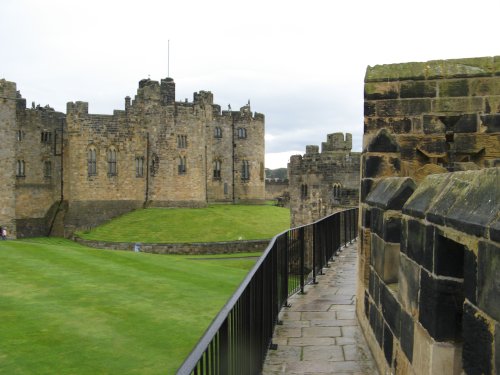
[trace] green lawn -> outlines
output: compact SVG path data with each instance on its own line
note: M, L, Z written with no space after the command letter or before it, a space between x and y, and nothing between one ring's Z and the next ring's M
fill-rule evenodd
M264 239L270 239L275 235L289 228L290 220L290 214L288 209L269 205L213 205L206 208L195 209L183 208L152 208L133 211L94 229L89 232L79 232L78 235L82 238L92 240L100 240L114 242L176 243L193 242L207 242Z
M90 249L62 239L36 239L28 241L0 241L0 374L173 374L193 347L217 313L237 287L253 264L254 260L224 260L189 257ZM131 222L144 220L140 211L123 219L129 220L121 235L131 241L144 240L129 227ZM150 226L158 229L158 240L169 241L160 235L162 226L153 219ZM176 210L158 210L158 217L166 212L172 213Z

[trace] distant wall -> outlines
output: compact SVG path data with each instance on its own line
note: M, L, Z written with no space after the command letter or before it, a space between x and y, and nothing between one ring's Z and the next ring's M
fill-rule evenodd
M268 245L270 240L255 240L253 241L215 242L211 243L174 243L170 244L160 243L140 243L139 248L141 252L160 254L188 254L192 255L207 254L221 254L245 252L255 252L264 251ZM134 251L136 243L120 243L100 241L86 240L76 237L75 240L80 243L87 246L101 249L118 250L125 250Z

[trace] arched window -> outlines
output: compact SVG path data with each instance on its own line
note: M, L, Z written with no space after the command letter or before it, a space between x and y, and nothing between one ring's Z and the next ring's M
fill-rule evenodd
M116 176L117 174L117 161L116 157L117 155L116 150L113 146L108 149L107 153L108 171L108 176Z
M308 196L308 185L306 184L302 184L301 187L301 197L302 199L306 199Z
M16 176L19 177L25 177L25 164L24 160L17 160L16 167Z
M334 184L333 189L333 197L336 201L337 200L340 198L341 194L341 184Z
M95 147L92 146L88 149L87 154L88 174L88 176L94 176L97 174L96 165L96 151Z
M50 178L52 174L52 170L51 161L44 161L44 177Z
M179 135L178 134L177 139L178 148L187 148L187 135Z
M213 175L214 179L220 179L221 177L221 161L219 160L215 160L214 163Z
M222 138L222 129L219 127L215 127L214 132L214 137L217 138Z
M241 179L244 180L249 180L250 178L250 168L249 161L245 160L243 160L242 165L242 170Z
M245 128L238 128L237 130L238 134L238 138L243 139L247 138L247 132Z
M181 174L185 174L187 169L186 166L186 157L184 156L180 156L179 158L178 173Z
M144 173L144 158L143 156L139 156L135 158L136 176L137 177L143 177Z

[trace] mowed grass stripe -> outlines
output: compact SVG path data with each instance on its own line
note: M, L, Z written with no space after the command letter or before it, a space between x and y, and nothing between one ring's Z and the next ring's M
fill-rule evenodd
M151 208L133 211L90 231L78 232L79 236L85 239L118 242L172 243L234 241L241 240L269 239L289 227L290 218L288 209L267 205L213 205L206 208L195 209L183 208Z
M222 260L194 261L186 257L88 249L68 241L37 241L8 241L0 243L0 373L25 374L65 374L172 374L187 355L211 321L244 277L254 260Z

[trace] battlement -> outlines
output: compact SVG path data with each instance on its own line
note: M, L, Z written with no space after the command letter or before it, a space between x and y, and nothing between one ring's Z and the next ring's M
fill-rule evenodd
M74 102L68 102L67 105L67 114L74 114L72 113L79 114L88 114L88 102L78 101Z
M0 93L1 99L13 98L17 98L16 82L11 82L4 79L0 79Z
M213 94L209 91L199 91L197 94L196 91L193 95L193 101L195 104L204 103L212 105L213 103Z
M345 139L343 133L337 132L339 133L332 133L327 135L327 142L322 142L322 152L335 152L339 151L346 152L350 151L352 148L352 134L348 133L345 134Z

